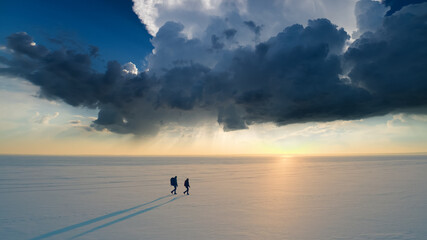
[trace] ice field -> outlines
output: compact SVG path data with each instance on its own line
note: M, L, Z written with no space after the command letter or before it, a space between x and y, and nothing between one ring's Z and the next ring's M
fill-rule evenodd
M107 240L163 239L267 239L353 239L427 239L427 156L406 156L332 157L56 157L34 156L0 156L0 239L6 240L23 239L101 239ZM178 175L178 195L170 195L169 178ZM183 183L186 177L190 178L190 196L183 195Z

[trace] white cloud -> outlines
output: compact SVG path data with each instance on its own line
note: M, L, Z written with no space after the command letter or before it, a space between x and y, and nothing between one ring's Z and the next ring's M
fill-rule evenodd
M388 128L392 128L395 127L400 124L405 123L407 122L405 118L405 114L401 113L399 114L393 115L391 120L388 120L386 124Z
M378 1L366 0L360 0L356 5L355 9L355 13L357 21L357 25L358 29L352 34L354 39L358 38L364 33L368 31L374 32L382 25L383 18L386 13L388 9L385 5Z
M134 63L130 62L127 63L122 66L123 68L123 70L122 70L125 75L129 75L127 74L133 75L137 75L138 73L138 69Z
M410 115L410 118L416 121L427 122L427 115L422 115L412 114L414 115Z
M51 122L50 121L58 117L59 116L59 112L55 112L54 114L46 114L42 115L38 112L36 112L34 116L32 118L33 121L40 124L47 125Z
M167 21L174 21L182 23L185 27L184 31L189 38L196 37L201 38L211 23L212 19L219 18L224 19L232 28L239 29L244 29L243 21L251 20L260 25L263 25L263 36L260 40L267 39L278 32L282 30L287 26L297 23L306 24L308 19L323 18L327 18L336 24L344 28L349 32L356 30L356 24L354 14L354 7L356 0L283 0L274 0L263 1L255 0L144 0L133 0L134 4L133 9L152 36L156 35L160 27L164 25Z
M147 29L151 35L155 36L161 26L168 21L178 21L193 29L200 24L205 24L209 20L209 16L220 16L222 15L220 7L223 1L224 0L201 0L203 1L195 0L134 0L134 5L133 9L137 14L143 23L146 25ZM236 4L244 5L244 1L236 1ZM196 15L193 14L185 16L185 12L191 13L196 13ZM195 20L192 24L191 18ZM203 17L206 18L201 21Z

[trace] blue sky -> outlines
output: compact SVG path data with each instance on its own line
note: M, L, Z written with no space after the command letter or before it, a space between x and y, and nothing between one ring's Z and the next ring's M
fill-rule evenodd
M128 0L118 1L114 0L96 1L69 0L59 1L50 0L42 1L1 1L0 6L0 21L3 25L0 29L0 44L5 45L6 37L15 32L26 32L33 37L38 43L55 48L61 47L48 40L53 39L64 40L68 47L86 49L91 45L96 46L100 49L99 58L105 61L112 60L116 60L123 64L130 61L140 66L142 65L147 54L151 53L152 47L150 40L151 36L147 32L144 26L132 10L132 1ZM98 66L105 65L105 63Z

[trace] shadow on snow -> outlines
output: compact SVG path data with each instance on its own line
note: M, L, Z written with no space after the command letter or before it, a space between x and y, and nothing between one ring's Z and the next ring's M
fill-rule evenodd
M165 195L154 200L126 209L118 211L102 216L98 217L79 223L55 230L30 239L31 240L39 240L51 237L60 234L82 227L86 226L90 224L110 218L136 209L158 201L171 196L172 195ZM91 229L80 234L74 236L70 238L71 240L97 230L125 220L135 216L154 209L169 203L173 201L182 197L183 196L178 196L180 197L175 197L166 202L155 205L136 212L131 214L112 221Z
M100 229L103 228L107 227L111 225L128 219L138 215L149 211L164 205L169 203L182 197L184 196L179 196L174 198L173 198L166 202L158 204L153 206L136 212L126 216L120 218L109 222L102 225L98 226L79 234L74 236L68 239L74 239L82 236Z

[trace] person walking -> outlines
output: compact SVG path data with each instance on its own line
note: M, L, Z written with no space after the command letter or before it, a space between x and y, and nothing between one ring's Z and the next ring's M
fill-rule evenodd
M176 190L178 185L177 182L178 182L177 180L177 176L173 177L170 179L170 181L171 186L175 187L174 188L171 192L171 194L175 194L176 196Z
M189 187L190 189L189 179L187 178L184 183L185 188L186 186L186 191L182 192L185 194L186 192L188 196L189 194Z

